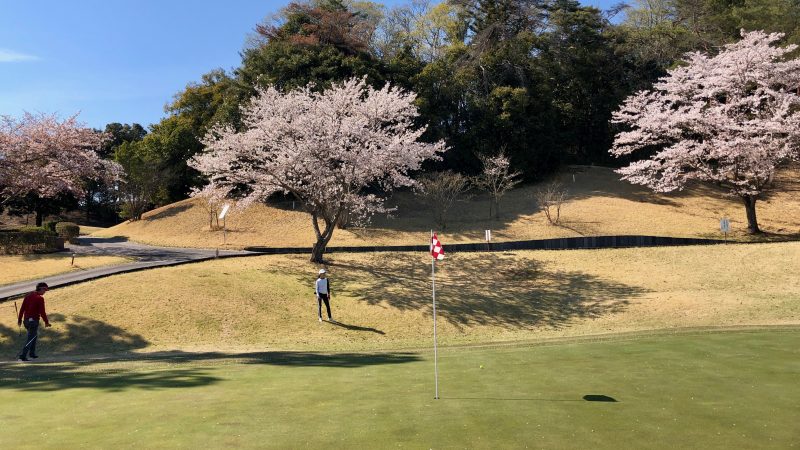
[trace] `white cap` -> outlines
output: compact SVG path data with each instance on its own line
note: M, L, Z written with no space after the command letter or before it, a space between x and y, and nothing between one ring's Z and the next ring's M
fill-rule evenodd
M319 272L319 274L323 274L327 272L326 271L325 269L320 269Z

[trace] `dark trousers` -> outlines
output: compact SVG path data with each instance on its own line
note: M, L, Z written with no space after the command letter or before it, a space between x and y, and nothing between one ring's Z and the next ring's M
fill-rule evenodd
M322 316L322 303L324 302L327 310L328 318L330 319L332 318L330 306L329 301L329 294L318 294L317 299L318 297L318 317L321 318Z
M33 320L25 319L23 323L28 332L25 346L23 348L20 357L27 357L28 354L32 355L36 355L36 342L38 339L38 334L39 320Z

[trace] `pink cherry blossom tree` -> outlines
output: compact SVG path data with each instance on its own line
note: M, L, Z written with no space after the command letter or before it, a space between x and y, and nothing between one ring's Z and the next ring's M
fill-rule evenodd
M230 189L233 195L241 198L240 208L255 201L264 201L273 193L281 192L291 194L304 203L310 213L316 238L311 257L312 262L322 262L323 254L336 226L345 213L350 218L368 219L372 214L388 211L379 192L386 193L397 187L417 185L408 173L420 168L421 163L428 159L438 159L445 146L443 142L425 143L418 141L426 129L413 126L418 114L414 105L415 95L388 85L376 90L360 79L351 79L322 92L315 92L309 87L283 94L272 87L261 89L248 105L242 108L243 129L238 132L227 126L212 129L204 140L206 151L192 159L190 165L209 177L211 183L219 189Z
M617 156L629 155L637 151L649 154L649 158L635 162L617 171L628 181L647 186L658 192L668 192L684 188L691 181L711 182L723 186L729 194L740 198L744 204L750 233L760 233L756 215L756 201L774 190L773 180L776 170L789 160L797 157L800 134L800 98L797 91L800 86L800 60L786 58L797 46L780 47L775 44L784 36L779 33L743 32L740 42L727 45L715 56L698 53L688 54L686 64L671 70L649 91L640 92L627 98L619 110L614 113L612 121L631 128L616 135L611 153Z
M101 159L96 152L104 142L106 136L79 123L76 115L62 121L54 114L35 114L25 113L19 120L9 116L0 116L0 197L4 203L11 199L33 194L43 198L52 198L63 193L70 193L76 196L84 195L86 179L102 179L109 181L117 180L122 170L116 163Z

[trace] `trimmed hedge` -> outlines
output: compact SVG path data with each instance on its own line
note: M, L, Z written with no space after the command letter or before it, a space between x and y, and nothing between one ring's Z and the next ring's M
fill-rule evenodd
M52 232L56 233L56 226L58 222L59 221L47 221L43 223L42 228L43 228Z
M79 226L77 224L70 222L60 222L56 224L55 229L59 236L63 238L71 243L75 243L78 236L79 236L80 230Z
M5 254L20 254L43 253L59 251L64 249L64 240L54 233L39 227L26 227L17 231L6 231L0 232L0 253Z

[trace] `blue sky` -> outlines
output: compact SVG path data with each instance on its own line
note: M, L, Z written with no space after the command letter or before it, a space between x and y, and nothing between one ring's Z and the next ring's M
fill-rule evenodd
M215 68L231 69L240 63L239 53L254 25L286 5L289 0L228 0L224 2L201 0L89 0L72 1L36 0L0 0L0 115L18 116L23 112L57 112L63 117L80 111L80 120L93 127L102 128L109 122L152 124L164 116L163 106L190 82L199 80L201 75ZM604 8L618 0L586 0L582 3ZM385 4L404 3L399 0L388 0Z

